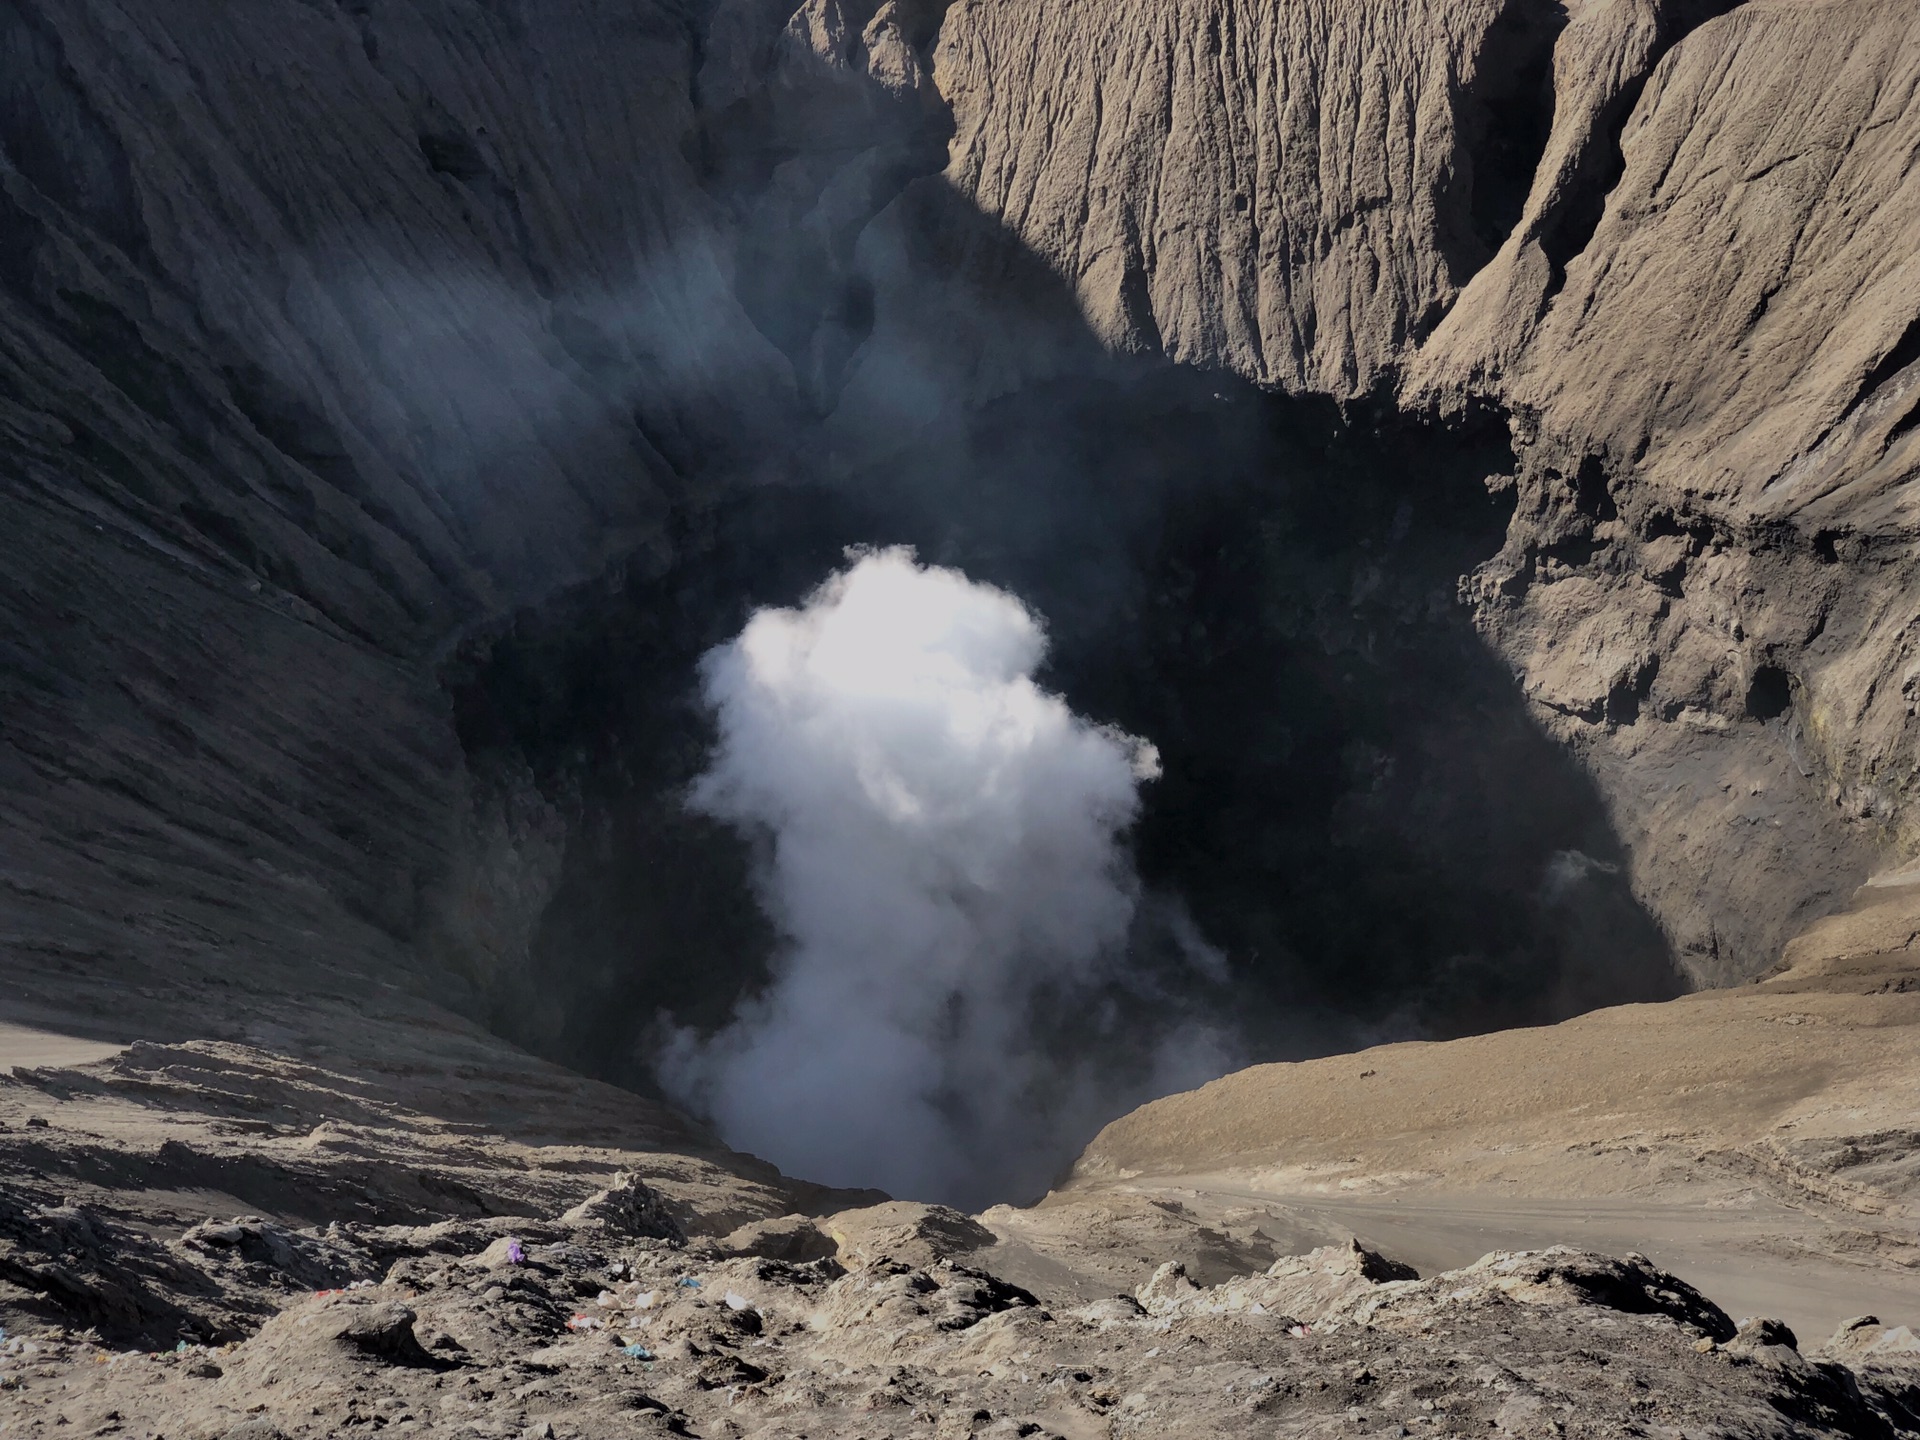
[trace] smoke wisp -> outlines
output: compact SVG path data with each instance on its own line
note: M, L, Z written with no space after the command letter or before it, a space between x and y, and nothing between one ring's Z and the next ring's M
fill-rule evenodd
M1103 991L1126 985L1129 941L1143 913L1122 838L1160 761L1152 744L1082 718L1033 678L1047 648L1042 621L1013 595L895 549L858 554L796 609L759 610L737 639L706 656L701 679L720 732L712 764L693 788L691 804L764 840L759 899L786 939L770 984L709 1039L678 1032L661 1069L670 1090L711 1116L727 1141L810 1178L968 1204L1006 1197L1008 1186L1041 1183L1088 1127L1158 1088L1219 1072L1220 1049L1194 1028L1162 1023L1118 1096L1090 1053L1061 1055L1059 1016L1097 1051Z

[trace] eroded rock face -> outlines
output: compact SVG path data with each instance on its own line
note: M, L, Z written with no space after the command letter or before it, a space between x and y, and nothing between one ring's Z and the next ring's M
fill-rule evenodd
M455 2L444 6L16 7L0 18L0 364L5 366L6 554L0 565L7 740L0 761L16 973L28 1002L104 1014L206 970L404 969L426 929L447 931L440 996L458 1002L524 960L527 932L551 897L565 822L548 796L469 775L435 666L463 628L606 570L651 574L700 543L682 510L779 461L802 407L793 364L737 279L750 236L807 212L809 183L728 149L722 121L747 93L806 112L777 124L892 157L913 82L890 27L876 20L872 43L893 92L865 86L835 110L836 74L774 6L731 6L690 19L668 5L577 4L520 13ZM725 167L759 167L752 215ZM812 190L850 165L836 150ZM86 990L111 973L118 998Z
M1070 8L971 3L950 12L935 72L957 115L947 177L1061 277L1106 343L1232 369L1268 384L1350 395L1397 374L1406 402L1450 408L1477 394L1512 407L1520 451L1518 509L1505 551L1479 574L1474 601L1484 633L1513 667L1542 724L1582 754L1632 854L1632 875L1695 982L1724 983L1762 970L1796 929L1841 898L1881 856L1910 846L1905 797L1913 780L1913 524L1901 490L1920 458L1909 419L1919 301L1907 259L1919 52L1899 4L1619 2L1572 6L1562 28L1546 6L1373 7L1153 5L1107 29Z
M1545 137L1550 97L1543 72L1559 21L1553 8L1486 0L1467 4L1246 6L1226 0L1088 0L1038 9L1002 0L964 0L950 9L936 56L936 80L957 114L947 180L1064 276L1094 332L1108 345L1236 371L1265 384L1344 395L1365 391L1435 321L1499 243Z
M1910 178L1920 51L1898 7L1750 4L1692 33L1657 66L1620 139L1621 175L1598 225L1503 382L1535 436L1521 504L1541 517L1535 538L1517 528L1482 604L1489 634L1520 666L1551 727L1589 752L1634 854L1638 886L1665 918L1689 970L1710 983L1742 977L1884 854L1910 849L1915 647L1913 518L1902 488L1920 461L1911 433L1920 291L1893 236L1910 232L1919 199Z
M1914 280L1905 267L1917 56L1902 5L1639 0L1380 5L1151 0L1095 5L732 0L694 9L585 0L524 12L474 4L166 8L58 2L0 18L0 324L8 541L0 567L6 730L0 770L13 970L27 1004L107 1016L135 1005L156 1034L191 1032L182 986L200 976L298 990L316 973L426 971L436 999L514 1023L555 1053L574 1044L585 979L545 983L532 957L597 833L576 789L505 751L479 764L441 663L463 641L560 592L646 595L664 573L701 575L738 538L713 521L730 496L793 482L875 488L899 459L961 453L978 414L1014 433L1049 409L1127 410L1168 361L1342 403L1384 393L1425 414L1510 416L1517 452L1508 540L1468 586L1475 624L1517 675L1525 716L1578 754L1622 845L1569 848L1569 864L1628 877L1696 982L1748 977L1890 848L1905 845L1914 749L1911 516ZM670 644L695 652L737 597L677 589L706 607ZM1368 565L1302 605L1364 617ZM1355 757L1358 796L1395 756ZM1562 1009L1619 996L1582 981Z
M687 64L686 38L640 12L575 10L531 38L479 7L355 14L300 5L235 12L138 6L11 8L4 19L5 279L0 341L7 369L8 848L23 868L22 951L177 976L211 938L308 962L354 955L393 965L417 915L419 883L457 844L462 765L426 658L463 619L655 538L672 467L644 435L675 432L666 390L649 389L640 426L567 349L569 294L601 302L677 262L676 283L643 291L682 322L641 327L664 345L701 343L738 375L766 348L744 323L695 317L719 279L705 203L676 156L663 164L652 137L690 125L685 89L644 83ZM606 365L687 367L608 338ZM626 116L578 143L562 133L587 114ZM103 865L89 837L116 834L123 862ZM596 171L633 176L630 186L588 186Z

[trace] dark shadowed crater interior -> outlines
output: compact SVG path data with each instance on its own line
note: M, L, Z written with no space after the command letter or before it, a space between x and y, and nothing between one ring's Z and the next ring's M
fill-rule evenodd
M1053 645L1046 679L1082 713L1153 740L1165 764L1132 837L1140 875L1151 893L1179 898L1230 967L1230 983L1191 1001L1238 1031L1247 1059L1294 1058L1391 1038L1441 1037L1557 1018L1606 1003L1667 997L1680 988L1661 934L1628 893L1619 846L1574 759L1533 727L1512 678L1479 641L1458 589L1500 547L1511 508L1505 419L1491 413L1443 424L1373 407L1274 397L1214 376L1147 367L1109 381L1030 388L974 413L967 429L862 472L803 466L818 478L765 485L678 520L680 561L658 575L631 569L521 615L465 647L445 671L473 770L564 821L564 861L532 938L532 966L482 983L489 1023L534 1048L623 1083L648 1085L646 1033L659 1011L710 1028L763 976L776 939L751 899L748 842L680 804L711 742L694 672L700 654L735 634L755 606L796 603L857 545L911 543L923 557L1010 588L1046 615Z

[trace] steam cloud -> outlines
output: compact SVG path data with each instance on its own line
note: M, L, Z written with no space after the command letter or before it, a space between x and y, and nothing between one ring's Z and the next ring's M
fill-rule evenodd
M1115 1095L1084 1061L1063 1060L1037 1039L1036 1014L1088 1005L1123 973L1141 899L1119 838L1136 815L1138 785L1159 773L1151 744L1081 718L1033 681L1047 645L1041 621L1015 597L949 569L919 565L910 549L862 553L794 610L765 610L702 663L704 693L720 721L716 757L691 794L695 807L769 839L760 899L788 941L768 990L742 1003L728 1027L706 1041L680 1032L661 1070L670 1089L712 1117L727 1140L809 1178L975 1204L1059 1161L1066 1133L1113 1114ZM1151 1091L1218 1072L1224 1062L1203 1033L1165 1028L1133 1084ZM1195 1075L1170 1073L1166 1056L1199 1066Z

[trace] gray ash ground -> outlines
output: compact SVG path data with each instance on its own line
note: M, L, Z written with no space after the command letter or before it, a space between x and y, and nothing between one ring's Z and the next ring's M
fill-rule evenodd
M722 1240L687 1240L645 1186L625 1181L558 1220L449 1220L422 1227L343 1225L296 1231L259 1219L204 1224L171 1241L142 1235L83 1209L2 1202L0 1435L168 1437L477 1436L596 1440L662 1434L714 1437L1217 1437L1298 1435L1779 1437L1920 1435L1920 1364L1907 1334L1864 1323L1834 1341L1852 1362L1801 1354L1786 1329L1768 1321L1738 1326L1704 1297L1645 1261L1563 1250L1498 1255L1426 1281L1353 1244L1277 1260L1268 1271L1201 1288L1170 1263L1131 1296L1057 1305L967 1262L973 1222L930 1207L889 1206L884 1229L794 1217L746 1224ZM193 1326L225 1343L162 1343L165 1325Z

